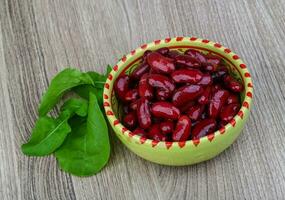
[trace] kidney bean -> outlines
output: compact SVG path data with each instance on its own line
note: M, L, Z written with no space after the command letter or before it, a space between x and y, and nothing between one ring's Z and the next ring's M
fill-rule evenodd
M199 119L201 116L205 108L205 107L206 106L197 104L193 106L188 110L187 114L190 119L195 121Z
M163 55L167 55L169 52L169 48L165 47L163 47L158 49L155 51Z
M178 66L183 66L195 68L199 68L201 65L201 64L196 58L186 55L181 54L181 55L176 56L175 59L176 64L180 65Z
M130 109L134 111L138 110L137 109L138 101L140 100L136 100L132 102L131 103L129 106Z
M206 57L206 63L203 64L205 70L210 71L212 72L217 71L218 67L221 63L221 58L215 55L211 54L207 54Z
M155 52L151 52L147 57L147 61L151 68L157 72L160 73L164 73L168 74L174 71L175 70L175 66L173 60L170 58L164 56L159 53Z
M126 115L125 116L123 120L125 126L129 128L130 129L134 128L137 124L137 119L136 114L135 112L131 112Z
M117 79L115 83L115 87L114 88L118 97L120 100L124 100L124 99L129 87L129 82L130 80L128 75L124 74L123 74L121 75L117 78Z
M153 116L162 118L167 119L178 119L180 115L180 113L179 109L172 104L168 102L162 101L161 101L153 104L151 108L151 112Z
M147 60L147 56L151 53L153 52L150 50L146 50L143 55L143 61L146 61Z
M222 84L216 84L212 86L211 91L213 93L214 93L219 90L222 90L224 88L220 85Z
M138 99L139 96L138 91L137 89L132 89L128 91L125 95L125 99L123 100L130 102L128 101L133 101L137 99Z
M201 64L206 63L206 58L204 54L196 50L192 49L189 49L185 51L185 54L190 56L196 58Z
M156 92L156 96L157 100L161 101L165 101L167 99L171 96L171 94L168 90L164 90L158 89Z
M218 125L218 129L222 128L226 126L227 123L228 125L228 122L224 121L219 121Z
M225 86L234 92L239 92L243 91L244 88L243 85L232 77L228 75L224 77L224 80Z
M134 70L130 76L130 78L134 80L138 80L146 73L150 70L150 66L145 62L142 63Z
M190 134L191 126L191 121L186 115L182 115L178 120L174 131L173 132L172 137L173 141L185 141L189 138Z
M196 99L203 94L203 90L202 86L198 85L188 85L184 86L183 86L177 89L177 91L175 91L172 97L172 101L174 105L179 107L180 106L188 102L189 101Z
M150 76L149 74L148 81L149 85L151 85L151 86L162 90L169 91L171 94L174 91L175 87L175 86L172 80L166 76L157 74L151 74Z
M201 71L193 69L179 69L181 70L177 70L172 73L171 76L174 81L178 83L195 83L199 82L202 78L203 75Z
M179 51L175 50L170 50L168 53L168 57L175 59L176 56L181 55L181 53Z
M149 102L147 98L143 97L138 101L137 110L137 116L139 124L141 128L145 129L149 127L150 127L151 123L151 115L149 106Z
M234 94L235 93L230 93L230 94L227 100L227 104L236 104L240 103L239 100L239 99L238 95Z
M163 134L167 134L172 133L174 124L173 123L172 121L163 121L165 122L161 122L160 125L160 129Z
M239 104L228 104L230 105L226 105L222 107L220 114L220 119L224 121L229 122L232 120L239 110L240 106Z
M206 119L201 121L195 125L192 131L192 137L193 139L197 139L202 137L215 131L216 125L216 121L214 119L210 118L208 119Z
M196 84L204 86L212 85L213 81L211 75L207 73L208 74L203 74L202 79Z
M160 125L158 124L153 124L150 128L148 132L147 133L148 137L151 139L159 141L166 141L167 137L165 135L161 134Z
M210 101L210 103L208 107L208 113L209 117L214 118L216 118L220 112L220 111L222 107L226 102L229 95L229 92L226 90L218 90L214 92Z
M146 134L144 130L140 128L137 128L133 131L131 132L135 135L142 136L146 136Z
M190 101L178 107L178 109L179 109L181 113L183 113L187 112L190 108L191 107L194 105L195 105L195 101Z
M223 66L219 67L219 68L217 72L213 72L211 75L212 78L214 82L218 82L222 81L222 78L226 75L228 74L228 70L226 66Z
M144 97L148 99L151 99L153 96L153 89L148 83L148 74L144 74L141 78L138 85L138 92L140 97Z
M210 99L211 91L211 87L209 86L207 86L204 90L203 94L198 98L198 103L203 105L208 104L208 103Z

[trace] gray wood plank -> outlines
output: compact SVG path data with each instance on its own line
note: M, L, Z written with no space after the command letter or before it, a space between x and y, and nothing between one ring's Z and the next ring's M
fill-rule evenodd
M260 1L228 0L211 1L207 0L181 1L166 0L140 1L125 0L119 1L90 0L82 1L71 0L40 1L2 0L0 4L0 79L0 132L0 159L6 162L0 162L0 199L283 199L285 195L285 141L284 136L285 114L285 62L283 58L285 50L285 14L285 0ZM60 171L53 157L37 158L23 156L19 146L28 139L37 116L37 106L42 94L55 74L66 66L74 66L84 70L104 71L107 64L115 64L118 58L143 43L156 39L180 35L189 36L194 35L220 42L240 55L247 64L252 74L255 87L254 96L254 107L250 118L242 134L230 148L214 159L197 165L184 167L165 167L148 162L131 153L112 135L112 155L109 163L99 175L86 178L78 178Z

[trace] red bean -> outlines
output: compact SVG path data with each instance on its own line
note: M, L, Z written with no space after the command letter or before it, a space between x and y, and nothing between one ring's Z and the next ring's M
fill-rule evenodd
M125 95L125 101L129 101L127 102L132 101L133 101L137 99L138 99L139 96L138 91L137 89L132 89L128 91Z
M216 118L219 114L222 107L226 102L229 95L229 92L226 90L219 90L215 92L214 92L211 99L210 103L208 107L208 113L209 117L214 118Z
M190 101L178 107L181 113L183 113L187 112L190 108L191 107L194 105L195 105L195 101Z
M189 85L187 86L183 86L177 89L176 93L175 91L172 97L172 101L174 105L179 107L180 106L192 100L196 99L203 94L203 90L202 86L198 85Z
M191 126L191 121L185 114L178 119L175 129L173 133L172 138L175 141L185 141L189 138L190 134Z
M142 136L146 136L146 134L144 130L140 128L137 128L133 131L131 132L135 135Z
M189 50L185 51L185 54L190 56L196 58L201 64L206 63L206 59L204 54L196 50L192 49L187 49Z
M208 104L208 103L210 99L211 91L211 87L209 86L205 88L203 93L198 99L198 103L203 105Z
M143 97L138 101L137 110L137 116L139 124L141 128L145 129L149 127L150 127L151 123L151 117L149 105L149 101L144 97Z
M227 104L238 104L239 103L239 99L238 95L231 93L228 98L227 100Z
M199 68L201 65L201 64L196 58L186 55L181 54L181 55L176 56L175 59L176 64L180 65L178 66L183 66L195 68Z
M135 112L131 112L126 115L125 116L123 120L125 126L131 129L134 128L137 124L137 119L136 114Z
M155 51L163 55L167 55L169 52L169 48L165 47L163 47L158 49Z
M174 91L175 87L175 86L172 80L166 76L157 74L151 74L150 76L149 74L148 81L149 85L151 85L151 86L162 90L169 91L171 94Z
M197 139L202 137L215 131L216 125L216 121L214 119L210 118L208 119L206 119L201 121L195 125L192 131L192 137L193 139Z
M173 123L172 121L164 121L166 122L161 122L160 125L160 129L163 134L167 134L172 133L174 124Z
M156 96L157 100L162 101L164 101L170 97L172 93L168 92L170 91L158 89L156 92Z
M202 79L196 84L204 86L212 85L213 82L212 78L210 74L203 74Z
M129 87L129 82L130 80L128 75L124 74L123 74L121 75L117 78L117 79L115 83L115 88L114 86L117 95L120 100L124 100L124 99Z
M153 124L150 128L148 132L147 133L148 137L151 139L159 141L166 141L167 137L165 135L161 134L160 125L158 124Z
M202 78L203 75L201 71L193 69L182 69L174 71L171 75L172 79L177 83L195 83L199 82Z
M218 71L213 73L211 74L213 75L211 75L214 82L216 82L221 81L224 76L228 74L228 70L226 66L223 66L219 67Z
M153 104L151 110L153 116L162 118L167 119L174 119L174 120L179 118L180 114L180 112L178 108L177 108L172 104L164 101L160 101Z
M175 70L175 66L173 60L160 54L161 53L153 52L147 56L147 61L149 65L150 65L152 69L159 73L164 73L168 74L174 71Z
M225 86L234 92L239 92L243 91L244 87L243 89L243 85L232 77L228 75L229 76L224 77Z
M192 120L196 121L196 120L200 119L201 116L205 108L205 107L206 106L202 105L197 104L197 105L192 106L188 111L187 113L189 118Z
M138 92L140 97L144 97L148 99L151 99L153 96L153 89L148 83L148 74L144 74L141 78L138 85Z
M142 63L133 71L131 75L130 74L131 79L138 80L146 73L149 71L150 67L147 63L144 62Z
M150 50L146 50L143 55L143 61L146 61L147 60L147 56L151 53L153 52Z
M204 69L212 72L215 71L217 71L218 67L219 66L221 62L221 58L215 55L211 54L207 54L206 56L206 60L207 60L205 64L204 62Z
M220 85L222 84L216 84L212 86L211 91L213 93L214 93L219 90L222 90L224 88Z
M181 53L179 51L175 50L170 50L168 53L168 57L175 59L176 56L181 55Z
M140 100L136 100L132 102L131 103L129 106L130 109L134 111L138 110L137 109L138 101Z
M224 128L226 125L227 124L229 123L225 121L220 121L218 124L218 128L221 129L219 128Z
M228 104L230 105L226 105L222 107L220 114L220 119L226 122L230 122L232 120L239 110L240 106L239 104Z

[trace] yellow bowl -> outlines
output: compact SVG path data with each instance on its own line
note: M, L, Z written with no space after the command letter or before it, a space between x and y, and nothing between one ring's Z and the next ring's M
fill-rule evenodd
M105 111L110 124L118 137L126 147L139 156L145 159L156 163L175 166L188 165L204 161L214 157L223 151L232 144L241 132L243 127L249 116L252 104L253 86L250 74L246 66L240 58L234 52L218 43L203 39L192 37L177 37L175 38L168 38L161 40L157 40L141 46L122 58L113 68L109 75L105 84L103 98ZM118 76L122 73L131 73L138 65L139 61L146 50L155 50L162 47L167 47L171 49L175 49L183 52L189 48L198 50L204 52L210 52L224 59L229 67L230 73L238 79L245 85L245 91L241 94L242 106L238 113L231 122L214 133L196 140L190 140L183 142L165 142L152 140L147 138L135 135L120 123L120 107L115 96L113 89L114 84Z

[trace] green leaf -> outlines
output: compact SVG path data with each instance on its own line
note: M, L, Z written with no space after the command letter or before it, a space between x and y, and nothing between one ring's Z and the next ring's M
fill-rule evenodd
M68 110L71 114L75 113L80 116L83 117L87 115L88 109L88 102L86 100L82 99L70 98L72 99L69 99L62 105L60 110L63 111Z
M105 73L106 78L108 75L112 70L112 69L111 65L107 65L106 74Z
M88 84L94 85L93 81L89 74L80 72L79 70L75 69L67 68L56 75L51 82L49 87L47 91L44 95L39 106L39 115L41 116L45 116L56 104L62 96L65 93L72 88L79 85Z
M67 135L71 130L71 129L67 121L68 121L70 115L69 111L64 111L59 118L55 119L52 118L47 116L41 117L38 119L32 131L32 135L28 143L22 145L22 150L24 154L32 156L41 156L48 155L56 150L63 142Z
M103 88L106 80L106 76L99 73L92 71L90 71L86 73L92 78L92 79L94 83L94 87L99 88Z
M107 125L103 115L99 107L95 94L90 93L90 95L87 121L81 120L80 124L78 117L73 118L69 121L72 128L72 132L68 136L66 140L62 146L54 153L56 157L62 170L73 174L79 176L89 176L95 174L101 170L105 166L108 161L110 153L110 148L108 132Z
M72 89L72 91L73 91L81 97L87 100L89 99L89 95L91 91L92 93L96 94L97 100L99 105L102 111L104 109L103 106L103 88L94 88L93 86L89 85L81 85L83 86L78 86Z
M71 129L68 123L68 119L74 115L75 113L80 116L86 116L88 109L88 104L86 100L80 99L74 99L72 98L65 102L61 108L61 112L58 118L55 119L47 116L41 117L38 119L33 130L32 131L32 135L28 143L22 145L22 150L24 154L29 155L38 156L42 156L47 155L53 152L63 143L65 138L66 138L67 134L71 132Z

